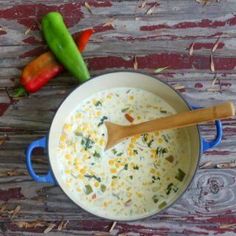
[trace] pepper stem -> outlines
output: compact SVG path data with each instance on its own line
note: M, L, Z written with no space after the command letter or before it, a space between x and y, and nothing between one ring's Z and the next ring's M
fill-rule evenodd
M29 95L28 94L24 87L20 86L17 88L16 88L13 94L13 98L21 97L25 96Z

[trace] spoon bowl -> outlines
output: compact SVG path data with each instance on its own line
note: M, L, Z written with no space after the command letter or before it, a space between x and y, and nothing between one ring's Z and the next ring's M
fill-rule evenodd
M235 115L235 105L231 102L224 102L226 103L219 104L211 107L200 109L184 112L169 116L152 120L150 121L144 122L137 124L126 126L115 124L111 122L105 122L106 127L108 136L106 145L105 150L109 149L120 142L126 138L139 134L155 131L159 131L163 130L179 128L190 126L218 119L228 118Z

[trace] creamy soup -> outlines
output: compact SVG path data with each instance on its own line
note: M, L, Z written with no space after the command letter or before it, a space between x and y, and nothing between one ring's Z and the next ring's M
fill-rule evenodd
M81 102L74 111L70 114L65 122L58 146L58 159L62 178L64 182L63 187L68 192L77 196L79 202L88 210L94 213L107 218L118 219L138 218L158 212L170 203L183 186L187 175L190 163L188 137L185 129L180 129L149 133L135 136L125 140L112 148L106 151L104 149L106 145L107 133L104 122L109 121L123 125L135 124L153 119L170 115L175 113L175 110L162 99L154 94L144 90L135 88L117 88L102 91Z

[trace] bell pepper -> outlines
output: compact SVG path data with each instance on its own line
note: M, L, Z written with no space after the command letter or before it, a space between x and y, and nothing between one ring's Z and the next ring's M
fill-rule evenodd
M46 41L49 47L56 57L73 76L81 82L83 82L89 79L90 75L85 62L84 61L82 56L78 50L74 41L67 28L64 23L62 15L58 12L51 12L43 17L42 22L42 30Z
M15 94L15 97L22 95L27 92L29 93L33 93L37 91L42 87L50 80L59 74L64 70L64 67L58 62L52 52L45 52L25 66L22 73L20 80L21 85L23 85L23 87L18 88ZM83 52L87 44L90 37L94 31L92 30L94 29L88 29L81 32L75 37L75 41L80 52Z

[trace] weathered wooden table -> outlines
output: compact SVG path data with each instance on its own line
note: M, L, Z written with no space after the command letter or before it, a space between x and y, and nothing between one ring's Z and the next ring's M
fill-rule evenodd
M0 0L0 229L1 235L32 235L43 232L52 235L193 235L221 235L236 235L236 158L236 137L235 118L224 121L224 136L221 144L203 155L199 169L190 188L178 202L161 214L151 218L135 222L118 222L115 226L112 221L100 219L76 207L58 187L33 182L26 171L24 150L31 141L46 134L56 110L60 103L77 84L68 73L64 73L35 94L16 100L11 97L13 88L17 86L22 67L33 58L47 49L39 30L41 16L48 12L56 10L62 13L72 33L91 27L96 30L84 54L92 75L125 68L143 71L153 74L156 68L168 66L169 68L156 76L166 81L180 91L191 104L204 106L229 99L235 101L236 85L236 1L232 0L203 2L199 0L126 1L92 0L85 1L57 0L46 1L40 0ZM35 167L40 174L48 170L47 159L40 151L35 154ZM213 125L202 126L202 135L207 138L212 138L216 132Z

